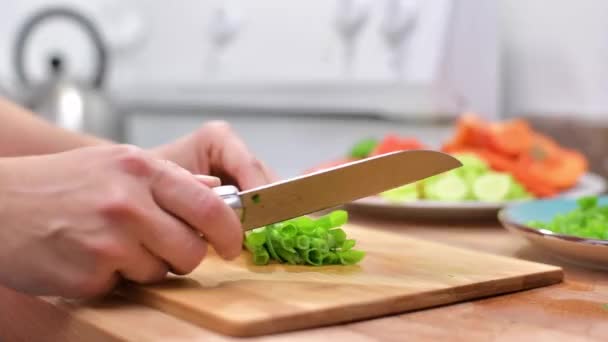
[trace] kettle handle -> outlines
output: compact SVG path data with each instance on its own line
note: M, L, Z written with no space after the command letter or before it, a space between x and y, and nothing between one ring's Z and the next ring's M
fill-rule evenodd
M97 56L97 62L96 73L92 83L94 87L99 88L103 85L108 62L108 58L106 48L104 42L100 33L89 19L83 15L69 8L57 7L53 7L40 10L28 19L21 27L16 37L13 56L13 63L19 80L26 85L30 83L24 67L24 52L26 43L34 29L45 20L56 17L61 17L72 20L81 26L89 35L94 45Z

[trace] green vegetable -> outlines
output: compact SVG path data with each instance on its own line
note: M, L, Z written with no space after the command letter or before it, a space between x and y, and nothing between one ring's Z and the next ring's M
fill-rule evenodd
M296 238L296 248L303 250L309 249L310 245L310 240L308 236L304 235L301 235Z
M262 247L266 241L267 236L265 232L261 231L254 231L249 234L248 238L247 243L253 247Z
M338 228L337 229L333 229L329 231L330 236L333 238L335 245L339 246L343 246L342 245L346 239L346 234L343 229Z
M355 250L349 250L347 251L341 251L337 253L340 260L342 264L346 265L350 265L355 264L362 260L364 258L365 254L364 252Z
M372 152L378 144L377 140L372 138L369 138L358 141L352 148L349 154L352 158L360 159L368 157Z
M454 157L460 161L464 165L452 172L455 173L463 178L468 184L472 184L477 178L489 172L490 172L490 167L485 161L473 154L462 153L464 154L454 154Z
M342 246L341 245L341 250L343 251L347 251L351 249L355 246L356 242L355 240L349 239L350 240L345 240Z
M263 249L258 249L260 250L256 250L253 254L254 258L254 263L257 264L264 264L268 263L269 259L269 255L267 251Z
M270 228L266 228L266 242L264 245L268 251L269 255L273 258L279 261L279 257L275 250L274 246L273 245L276 241L277 238L273 231L273 227L271 224ZM249 239L248 235L245 241L247 243ZM275 241L273 244L273 239Z
M577 200L577 207L569 212L557 214L549 222L539 221L533 221L527 222L527 225L539 229L545 229L560 234L589 238L608 240L608 205L600 206L597 197L593 196L591 197L582 197Z
M326 230L344 225L348 219L348 215L346 211L342 210L336 210L327 215L323 216L315 221L317 230L321 229Z
M427 185L426 194L429 199L444 201L459 201L466 200L469 195L469 187L463 178L455 174L450 174L439 178Z
M509 174L497 172L490 172L481 176L474 181L472 188L474 197L482 201L495 202L506 200L511 190L512 182L512 178Z
M397 188L392 189L381 193L381 197L385 198L387 201L396 203L405 202L415 201L419 199L418 183L410 183Z
M598 203L598 201L597 197L583 197L579 199L578 198L577 203L581 210L587 210L592 209L596 207Z
M297 264L304 264L316 266L337 264L350 265L360 262L365 257L365 252L353 249L356 243L354 239L347 239L347 234L341 227L348 221L348 212L341 210L336 210L316 220L306 217L302 217L262 227L245 234L244 245L252 254L254 265L266 265L272 260L282 263Z

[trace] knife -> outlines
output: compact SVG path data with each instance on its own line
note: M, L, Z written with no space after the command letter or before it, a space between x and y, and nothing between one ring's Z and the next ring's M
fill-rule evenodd
M233 186L220 186L213 189L240 217L244 230L249 230L333 207L436 175L463 166L456 158L442 152L423 150L413 150L395 152L356 161L305 175L242 191Z

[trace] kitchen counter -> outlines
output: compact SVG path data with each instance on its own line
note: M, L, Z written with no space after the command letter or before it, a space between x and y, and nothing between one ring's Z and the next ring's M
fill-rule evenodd
M286 341L334 340L339 341L401 341L405 340L432 341L510 341L514 340L549 341L604 341L608 335L608 273L580 268L563 263L534 249L523 240L510 234L495 222L443 225L437 223L392 221L352 215L352 223L488 252L557 265L564 267L565 279L563 283L537 289L415 312L341 325L243 340ZM216 334L146 307L115 298L89 304L62 301L54 298L32 298L0 287L0 341L214 341L237 340Z

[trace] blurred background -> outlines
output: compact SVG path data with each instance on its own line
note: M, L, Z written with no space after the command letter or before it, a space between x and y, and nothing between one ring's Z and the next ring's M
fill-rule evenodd
M65 127L83 130L146 147L160 144L192 131L210 119L228 120L253 150L284 177L296 175L309 167L344 154L355 141L368 136L380 137L389 132L412 136L436 145L452 133L453 121L469 110L490 121L524 116L539 130L551 134L562 144L580 149L590 158L593 171L608 176L608 65L608 2L600 0L559 1L541 0L520 1L436 0L262 0L204 1L186 0L171 2L101 0L75 1L24 0L3 2L0 12L0 93ZM84 128L82 116L90 115L89 125Z

